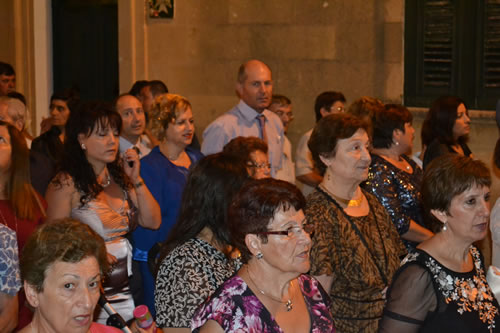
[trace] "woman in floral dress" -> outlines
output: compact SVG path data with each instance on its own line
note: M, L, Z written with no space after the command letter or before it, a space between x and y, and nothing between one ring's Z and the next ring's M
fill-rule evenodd
M383 319L380 324L380 332L493 332L500 331L499 318L499 306L487 282L482 255L472 243L484 238L487 234L490 211L490 191L491 179L489 171L483 162L455 154L447 154L435 159L425 171L422 192L424 209L435 236L419 245L416 251L405 258L400 269L396 274L389 290Z
M317 280L305 274L310 268L309 254L311 243L309 235L310 225L306 225L303 210L306 201L300 191L293 185L287 182L269 178L253 181L243 187L229 208L229 221L233 243L241 252L241 258L244 264L238 273L225 282L198 310L193 318L191 327L194 332L307 332L322 333L335 332L333 320L329 311L329 298Z

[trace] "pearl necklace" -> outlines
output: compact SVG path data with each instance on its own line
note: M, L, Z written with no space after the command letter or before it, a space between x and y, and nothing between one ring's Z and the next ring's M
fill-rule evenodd
M107 173L106 182L101 184L100 185L104 188L108 187L111 183L111 178L109 173Z
M257 286L257 285L252 278L249 272L248 265L246 267L247 273L249 278L252 283L262 295L267 297L274 301L285 305L287 313L288 312L290 312L293 308L293 301L292 303L293 294L291 295L292 297L290 298L285 302L284 302L280 299L278 299L266 293ZM291 286L293 292L293 283L291 280L290 284L290 288Z

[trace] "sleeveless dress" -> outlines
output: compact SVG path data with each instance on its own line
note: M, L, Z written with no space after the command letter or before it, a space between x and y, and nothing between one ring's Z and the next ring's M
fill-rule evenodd
M112 265L112 269L104 281L104 289L106 298L113 308L127 321L133 318L133 311L135 307L129 285L129 277L131 273L132 248L126 236L129 230L129 213L130 209L127 199L127 194L124 190L124 198L123 205L119 211L116 211L106 203L94 199L81 207L72 208L71 217L76 219L88 225L101 236L105 240L107 251L111 255L115 256L118 261L116 264ZM102 308L95 318L97 322L105 324L108 315Z

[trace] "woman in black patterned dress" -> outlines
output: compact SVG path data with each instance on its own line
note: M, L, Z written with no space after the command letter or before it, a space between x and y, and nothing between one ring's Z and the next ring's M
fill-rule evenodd
M427 219L436 234L430 239L421 243L415 252L406 257L401 268L396 274L388 293L387 303L380 326L380 332L452 332L456 333L469 332L500 332L499 318L500 320L499 306L488 284L482 255L473 243L484 238L487 234L490 214L490 193L491 177L488 169L483 162L455 154L447 154L433 160L425 171L422 192L424 207Z
M198 306L214 292L222 283L239 269L239 265L230 258L229 231L226 225L226 212L232 196L236 194L248 176L246 166L239 158L223 153L218 153L204 158L194 167L188 177L181 204L179 217L162 248L159 261L160 265L156 280L155 305L157 315L156 320L158 327L163 328L163 332L190 332L191 320Z

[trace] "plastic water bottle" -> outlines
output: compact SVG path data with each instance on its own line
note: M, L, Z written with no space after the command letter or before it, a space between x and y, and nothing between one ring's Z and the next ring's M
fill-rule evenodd
M154 323L153 318L147 306L145 305L139 305L134 309L133 314L135 318L137 325L141 328L145 329L149 329L153 324Z

